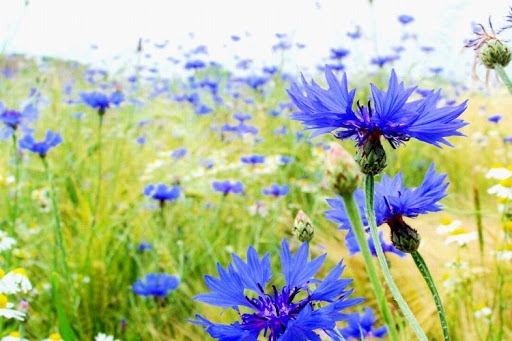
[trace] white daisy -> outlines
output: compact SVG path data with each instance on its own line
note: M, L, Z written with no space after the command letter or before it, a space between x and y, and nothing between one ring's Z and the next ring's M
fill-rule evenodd
M29 280L25 270L21 268L18 268L4 275L4 273L0 268L0 294L12 294L20 292L27 292L31 290L32 286L30 280Z
M0 231L0 252L7 251L5 250L9 250L16 244L16 240L13 238L9 237L7 233L3 231Z
M486 174L486 178L494 179L499 180L503 180L512 177L512 171L504 167L492 167Z
M7 296L3 295L0 294L0 316L2 316L8 319L14 318L15 319L19 319L17 320L23 321L25 316L24 312L11 308L15 305L9 302Z
M114 340L114 337L109 335L108 337L105 333L100 333L95 337L95 341L120 341L117 339Z

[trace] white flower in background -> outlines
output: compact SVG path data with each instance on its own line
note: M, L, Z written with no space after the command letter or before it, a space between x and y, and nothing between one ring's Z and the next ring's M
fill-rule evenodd
M492 313L492 311L489 307L481 305L480 305L474 313L474 316L477 318L483 318L487 319Z
M31 290L32 286L26 272L23 268L18 268L4 275L4 271L0 269L0 294L14 294L20 292L27 292Z
M16 319L22 321L24 320L25 314L24 312L14 309L11 308L15 305L9 302L7 296L0 294L0 316L4 317L8 319Z
M7 251L5 250L9 250L16 244L16 240L13 238L9 237L7 233L3 231L0 230L0 252Z
M269 211L269 209L266 203L262 201L255 201L254 204L248 207L250 215L252 216L257 215L264 217L268 215Z
M118 339L114 339L114 337L109 335L107 337L107 335L103 333L99 333L95 338L95 341L119 341Z
M453 220L449 218L445 217L446 218L442 218L441 223L437 228L436 231L438 234L444 234L449 233L458 228L462 225L462 222L458 220Z
M457 228L449 233L449 236L446 238L445 243L447 245L454 242L458 243L459 246L463 246L467 244L469 242L477 239L477 232L467 232L465 229L461 228Z
M490 169L486 174L486 178L490 179L503 180L507 179L512 177L512 170L506 168L501 166L495 166Z

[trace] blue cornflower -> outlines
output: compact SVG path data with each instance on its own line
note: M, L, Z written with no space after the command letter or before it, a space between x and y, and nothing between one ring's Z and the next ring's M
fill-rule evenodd
M55 132L48 130L46 133L44 140L37 142L32 135L26 135L21 138L18 143L21 149L25 149L37 154L42 158L45 158L48 151L52 148L62 143L62 139L61 135Z
M176 159L180 159L186 156L187 152L188 152L186 148L179 148L177 149L172 151L170 155L172 158Z
M100 116L104 115L106 111L110 106L112 104L117 106L124 101L124 95L120 91L116 91L112 92L110 96L98 91L94 91L92 92L81 92L80 97L83 103L92 108L97 109Z
M379 139L383 136L394 149L412 138L440 147L443 144L452 146L445 138L451 136L459 136L464 135L457 130L468 123L458 118L467 107L467 100L457 106L450 106L437 108L437 103L441 98L440 91L431 91L422 99L406 102L417 87L405 89L403 82L399 84L396 74L392 71L387 91L383 91L371 84L372 97L374 104L373 109L369 101L367 106L363 106L357 103L357 110L352 110L356 89L348 91L348 81L345 73L340 83L328 66L325 68L325 75L329 88L324 90L313 81L309 85L302 76L302 80L306 94L294 83L287 91L291 99L300 110L293 113L291 118L302 122L306 129L313 129L312 137L331 132L338 139L352 139L356 141L359 153L366 155L377 155L374 159L383 163L378 165L380 170L368 169L370 166L359 160L363 172L377 174L385 167L385 155Z
M135 294L142 296L148 296L163 297L167 296L169 291L176 290L180 283L179 277L173 275L169 275L164 273L152 273L146 275L143 279L139 278L132 286L132 289Z
M263 155L252 155L248 156L242 156L241 158L241 162L247 164L251 165L262 164L265 162L265 156Z
M486 119L489 121L489 122L497 124L502 120L503 116L499 114L497 114L492 116L491 116Z
M340 312L363 301L359 298L347 299L354 289L346 290L352 279L339 279L345 267L339 262L323 280L314 278L326 258L326 253L308 262L308 242L303 243L293 256L285 239L283 241L280 255L285 285L280 290L273 279L269 253L260 259L254 247L250 246L247 252L247 263L236 255L232 255L233 262L225 269L217 263L219 278L206 275L205 282L211 292L194 296L195 300L226 309L232 308L239 314L240 320L230 324L218 324L210 321L198 314L191 322L205 327L210 336L220 340L257 340L261 333L267 340L322 340L316 331L322 330L331 335L338 321L345 320L349 315ZM264 291L271 281L272 285L269 292Z
M226 196L230 193L237 194L243 194L244 192L244 187L242 182L240 181L236 181L227 180L223 181L213 181L212 186L215 191L223 193L224 196Z
M171 202L177 200L180 195L180 189L178 186L174 186L170 187L162 182L158 184L151 184L146 186L143 191L143 195L150 197L155 200L159 201L160 207L163 207L166 201L170 201Z
M37 119L38 115L37 108L33 104L29 104L24 107L22 111L10 110L5 108L3 103L0 100L0 121L4 124L0 128L0 139L6 139L11 137L17 129L21 127L25 130L25 133L28 133L27 125L31 122Z
M141 252L142 252L153 249L153 245L144 240L142 240L139 244L137 248L138 251Z
M363 340L378 338L382 338L386 335L387 331L387 327L383 326L378 328L372 328L376 321L373 309L366 307L363 314L356 313L351 313L347 321L349 326L339 329L339 330L345 339L348 340L354 339L355 340Z
M347 56L350 52L350 50L343 48L331 48L330 51L331 52L330 59L333 59L338 60L343 58Z
M442 183L446 178L446 174L437 174L434 170L434 164L431 164L425 175L422 184L418 187L414 189L404 187L403 182L402 174L398 173L394 178L390 178L387 174L384 174L380 183L375 184L374 202L377 227L387 222L391 230L391 239L395 247L399 250L405 252L411 252L411 250L403 245L402 241L397 239L399 234L405 231L416 234L416 231L404 222L403 217L415 218L420 214L441 211L441 206L437 203L446 196L446 189L449 183ZM340 224L340 229L350 229L350 222L346 212L343 200L339 199L328 199L327 201L333 209L326 212L326 218L334 222ZM364 227L368 225L365 212L365 202L363 190L358 189L354 193L354 198L357 202ZM414 241L419 244L419 236L417 236L418 240Z
M274 183L268 188L264 188L262 189L262 193L267 196L272 196L276 197L283 196L287 195L289 192L289 186L287 185L283 185L281 186L275 183Z
M349 251L349 255L353 255L358 253L361 251L356 237L353 231L350 229L345 237L345 245ZM384 239L382 230L379 234L379 239L382 249L384 253L393 253L401 257L405 257L405 253L401 252L400 250L396 249L392 243L387 243ZM375 246L373 240L369 234L369 228L366 229L367 241L372 256L377 257Z
M409 15L403 14L398 16L398 19L401 24L406 25L414 21L414 17L413 17Z
M206 67L206 63L200 60L190 60L189 62L188 60L184 66L184 68L188 70L192 69L194 70L201 69Z
M386 64L390 63L400 58L399 56L395 55L391 55L387 56L377 56L372 58L370 62L371 64L379 66L381 68Z

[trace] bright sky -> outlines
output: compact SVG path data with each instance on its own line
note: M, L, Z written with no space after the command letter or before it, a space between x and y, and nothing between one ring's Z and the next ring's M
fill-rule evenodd
M24 0L2 0L0 6L0 44L9 52L26 52L30 54L56 56L88 62L106 61L115 56L132 55L139 37L150 38L152 42L170 41L166 56L176 53L178 45L191 47L206 43L212 59L222 62L234 54L270 63L275 56L271 52L271 46L276 43L275 33L286 33L296 42L304 43L307 47L293 61L296 71L306 65L321 64L321 60L329 54L329 48L341 46L352 50L354 42L344 35L359 25L366 38L357 48L368 57L390 54L390 46L398 45L400 36L408 29L417 34L418 38L417 46L435 46L437 51L430 56L429 64L453 69L454 74L464 74L467 70L460 68L462 59L466 62L472 57L470 51L460 54L464 39L471 36L471 22L486 23L491 14L496 27L509 12L510 3L506 0L433 0L423 1L401 0L375 0L371 7L366 0L161 0L31 0L26 8ZM405 28L396 21L399 14L411 14L416 20ZM241 41L234 43L229 39L232 34L242 37ZM98 45L99 49L91 51L90 44Z

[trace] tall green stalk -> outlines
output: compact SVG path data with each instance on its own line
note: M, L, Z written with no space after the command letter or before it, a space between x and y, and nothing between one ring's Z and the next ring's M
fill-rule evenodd
M496 72L500 78L503 82L510 94L512 94L512 82L508 76L504 69L500 64L496 63L494 65L494 70L495 68Z
M416 265L426 282L433 296L438 313L443 333L444 341L451 341L450 337L449 332L445 311L444 311L441 299L429 270L423 258L419 252L417 251L410 253Z
M368 223L370 227L370 231L377 255L378 261L387 283L394 298L401 309L406 319L413 329L419 339L423 341L428 341L427 337L407 304L403 298L392 277L381 245L376 224L376 219L374 209L374 179L373 175L367 175L365 177L365 193L367 217Z
M369 248L368 243L365 237L365 233L359 213L358 207L352 195L344 195L343 199L346 211L351 223L353 231L358 242L368 274L378 304L388 329L391 340L399 340L398 334L395 326L396 326L386 298L385 292L373 262L373 258Z

